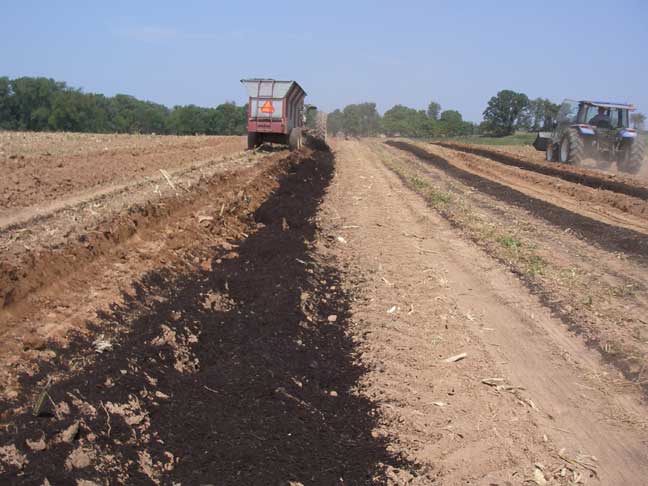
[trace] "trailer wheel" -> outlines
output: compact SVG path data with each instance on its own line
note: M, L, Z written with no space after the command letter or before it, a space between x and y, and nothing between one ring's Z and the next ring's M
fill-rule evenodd
M580 134L575 129L570 128L562 139L559 150L560 154L560 162L576 165L580 165L585 157L585 148L583 140Z
M255 132L250 132L248 133L248 137L247 146L249 150L251 150L257 147L258 143L258 134Z
M640 170L646 154L646 149L645 142L639 137L634 139L624 152L622 159L618 163L619 170L630 174L637 174Z
M327 114L318 110L316 117L315 134L315 138L326 144L327 126Z
M291 150L299 150L302 146L302 132L300 128L293 128L290 133L288 140L288 144Z

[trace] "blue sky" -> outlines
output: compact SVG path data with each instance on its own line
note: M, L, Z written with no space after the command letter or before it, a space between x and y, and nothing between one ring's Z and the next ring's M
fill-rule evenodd
M309 94L309 101L329 111L353 102L376 101L381 112L397 103L423 109L431 99L439 101L445 109L459 109L467 120L478 121L489 98L502 88L522 91L532 97L546 97L559 101L565 97L606 99L634 102L643 112L648 112L648 1L468 1L320 1L181 1L16 1L0 0L0 76L49 76L90 92L123 93L169 105L181 104L216 105L226 100L245 103L245 91L238 81L245 77L271 77L298 80Z

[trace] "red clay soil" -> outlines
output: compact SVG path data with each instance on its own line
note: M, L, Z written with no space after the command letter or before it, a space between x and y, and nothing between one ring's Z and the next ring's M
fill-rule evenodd
M218 137L214 136L184 137L173 137L149 135L100 135L0 132L0 192L0 219L19 209L56 200L78 193L94 189L159 175L159 169L177 168L199 161L219 157L241 151L246 147L243 137Z
M616 174L610 174L591 169L554 163L544 162L507 154L495 149L488 149L471 145L451 142L434 142L435 145L478 155L512 166L560 178L566 181L577 183L598 189L603 189L643 199L648 199L648 184L644 181L628 175Z

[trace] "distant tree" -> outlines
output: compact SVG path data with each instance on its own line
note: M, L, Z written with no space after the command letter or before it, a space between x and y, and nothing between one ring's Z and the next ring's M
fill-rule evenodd
M434 119L428 118L426 111L418 110L401 105L396 105L384 114L382 122L384 132L389 135L398 135L416 138L430 137L434 136L437 125Z
M344 131L344 116L341 110L337 109L332 112L328 114L327 121L327 129L329 134L335 135Z
M242 135L246 133L247 113L247 105L239 107L233 102L227 102L218 106L214 109L209 109L205 114L206 122L205 129L207 134L232 135Z
M545 130L551 130L553 123L557 117L560 105L554 103L547 99L539 98L529 101L527 109L521 114L516 127L534 131Z
M467 126L463 120L462 116L457 110L447 110L442 112L439 119L439 124L438 131L440 135L447 136L456 136L463 135L467 130Z
M166 133L167 129L167 123L170 116L170 110L163 105L155 103L139 100L134 97L122 94L119 94L110 99L112 120L111 124L114 128L114 130L123 133Z
M645 125L646 117L643 113L637 112L631 114L631 117L632 125L635 129L639 130L643 130Z
M347 105L343 111L343 131L348 134L361 137L366 136L372 136L377 134L380 129L380 116L377 111L375 103L366 103Z
M439 117L441 110L441 105L435 101L431 101L428 106L427 112L427 116L431 119L435 121L439 119Z
M208 120L209 110L195 105L188 105L184 106L175 106L170 114L168 122L168 126L172 133L182 135L207 134L208 129Z
M0 129L16 129L16 120L14 115L12 90L11 83L8 77L0 77Z
M62 92L67 89L65 83L53 81L53 79L23 77L15 79L11 82L11 90L13 93L13 108L16 119L16 128L26 130L44 130L48 129L48 120L51 113L51 108L54 94Z
M489 100L488 105L483 114L485 123L484 128L487 132L495 136L503 136L513 134L517 125L521 118L524 119L524 114L529 104L529 98L524 94L509 90L504 90L499 92Z

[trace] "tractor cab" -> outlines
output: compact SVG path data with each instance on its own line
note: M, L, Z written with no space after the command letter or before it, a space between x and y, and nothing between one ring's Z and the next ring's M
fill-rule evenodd
M637 131L630 127L630 112L635 109L634 105L622 103L582 100L583 101L565 100L560 107L557 119L552 132L539 132L533 145L537 150L545 152L547 161L557 161L577 165L587 158L596 159L599 168L608 169L612 163L616 162L619 170L631 173L637 173L643 162L645 147L642 139L637 136Z
M633 105L616 103L585 101L581 101L578 108L576 124L580 124L589 125L595 128L611 130L618 130L630 127L629 116L629 112L635 109Z

